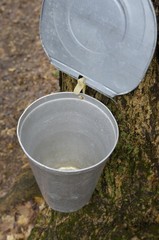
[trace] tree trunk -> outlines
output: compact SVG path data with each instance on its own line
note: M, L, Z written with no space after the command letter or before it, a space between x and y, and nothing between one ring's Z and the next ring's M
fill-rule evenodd
M159 188L158 184L159 180L159 167L158 163L159 147L159 85L158 81L159 77L159 44L158 46L155 55L143 82L139 86L135 91L123 96L119 96L115 98L116 103L92 89L87 87L86 93L101 101L108 106L117 120L120 130L120 138L117 146L109 161L106 165L92 198L89 204L79 211L69 214L58 213L50 210L46 220L42 214L29 239L65 239L71 240L78 239L111 239L116 240L127 239L138 240L136 239L154 240L159 238ZM62 91L73 91L76 84L75 80L63 73L60 73L60 83ZM156 12L158 15L158 3L154 1L156 8ZM39 237L39 232L43 232L40 238Z
M40 212L36 224L31 233L29 240L57 240L82 240L95 239L102 240L106 239L117 240L136 240L140 239L151 240L159 239L159 158L159 86L159 42L152 62L143 81L136 90L126 95L116 97L114 102L91 88L87 87L86 93L101 101L108 106L114 115L118 123L120 131L120 136L118 144L109 161L106 165L91 200L89 204L82 209L74 213L67 214L55 212L47 207ZM77 81L60 72L60 83L62 91L73 91ZM158 0L152 2L155 6L157 17L158 15L159 5ZM31 192L34 196L35 191Z

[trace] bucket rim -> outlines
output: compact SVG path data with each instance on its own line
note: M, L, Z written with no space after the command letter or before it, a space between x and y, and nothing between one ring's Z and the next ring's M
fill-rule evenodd
M98 100L86 94L81 93L78 95L72 92L55 92L57 93L53 93L45 95L37 99L27 106L24 110L19 118L17 126L17 137L20 145L23 151L28 158L30 163L37 166L41 169L46 171L53 172L59 175L68 175L79 174L82 172L87 172L91 171L96 168L100 167L103 163L104 165L114 150L118 142L119 136L119 128L116 120L114 116L108 107ZM24 119L28 116L29 112L31 112L36 109L36 105L38 106L37 107L41 105L41 101L45 100L45 98L54 97L56 98L49 100L51 101L61 99L61 100L67 97L69 99L79 99L82 97L81 101L85 101L95 106L93 107L98 107L101 112L106 116L106 112L103 111L106 110L109 115L110 115L112 119L109 118L109 122L110 120L113 128L114 128L115 140L112 148L110 152L102 159L97 163L85 168L78 169L72 170L67 170L67 171L54 168L46 166L46 165L39 162L31 156L30 155L27 151L23 145L21 141L20 131L23 125ZM48 100L44 101L45 103L49 102ZM113 119L113 125L112 123L111 119L112 121Z

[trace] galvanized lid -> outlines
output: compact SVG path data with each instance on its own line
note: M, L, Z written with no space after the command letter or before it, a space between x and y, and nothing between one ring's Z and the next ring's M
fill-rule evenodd
M82 76L86 78L86 84L103 93L112 97L116 95L124 94L129 92L138 86L144 76L152 58L155 49L157 36L157 27L155 14L152 4L150 0L138 0L134 1L120 0L48 0L44 0L43 5L40 24L40 33L43 46L52 64L61 70L71 75L76 78Z

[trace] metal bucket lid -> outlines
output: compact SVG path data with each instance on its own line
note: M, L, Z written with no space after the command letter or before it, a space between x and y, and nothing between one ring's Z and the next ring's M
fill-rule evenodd
M48 0L44 0L42 9L40 25L40 33L43 46L52 64L61 70L71 75L76 78L82 76L86 78L86 84L95 89L111 97L127 93L131 91L138 86L144 76L152 58L155 49L157 36L157 25L154 10L150 0L138 0L134 1L120 0Z

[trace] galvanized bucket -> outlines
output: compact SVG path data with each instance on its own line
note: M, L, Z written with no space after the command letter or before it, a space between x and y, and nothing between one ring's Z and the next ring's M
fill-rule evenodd
M30 165L42 194L49 206L55 210L63 212L72 212L81 208L88 203L96 186L98 180L108 158L113 151L117 143L119 132L117 122L108 108L97 100L84 94L78 96L73 93L64 92L45 96L32 103L24 112L18 121L17 132L19 142L23 150L29 159Z

